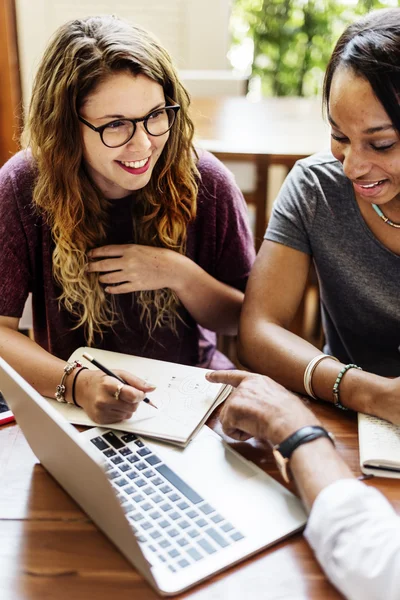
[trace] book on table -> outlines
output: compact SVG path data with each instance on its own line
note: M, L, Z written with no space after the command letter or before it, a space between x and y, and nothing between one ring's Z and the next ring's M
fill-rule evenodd
M232 390L231 386L207 382L205 378L207 369L97 349L80 347L70 356L69 361L77 360L90 369L98 370L93 364L82 357L83 352L87 352L112 371L125 370L157 386L155 390L145 395L157 406L158 410L143 402L140 403L138 408L131 418L117 423L107 423L107 427L166 441L184 448L196 434L214 409L226 399ZM84 410L70 404L60 403L53 399L48 398L49 402L71 423L80 425L97 426L98 424L91 420Z
M400 427L382 419L369 415L358 413L358 420L359 445L360 459L360 464L362 472L380 477L400 478Z

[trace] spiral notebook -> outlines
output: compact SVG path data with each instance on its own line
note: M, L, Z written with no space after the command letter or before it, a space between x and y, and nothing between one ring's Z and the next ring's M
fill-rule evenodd
M184 448L196 434L214 409L228 397L232 388L223 384L210 383L205 379L206 369L97 349L81 347L72 354L69 361L77 360L90 369L97 369L94 365L82 357L83 352L88 352L97 360L113 371L123 369L151 382L157 386L155 391L147 394L150 400L157 406L158 410L142 402L130 419L118 423L106 424L108 428L131 432L172 443ZM47 398L51 405L71 423L92 426L99 425L88 417L83 409Z

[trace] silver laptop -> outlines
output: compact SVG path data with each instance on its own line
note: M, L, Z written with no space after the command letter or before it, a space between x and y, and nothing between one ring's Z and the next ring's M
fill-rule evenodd
M31 448L46 469L72 497L156 590L163 595L177 594L230 566L300 530L305 524L306 516L298 499L260 469L230 448L217 434L205 426L186 448L182 449L127 433L101 428L92 428L80 433L51 407L28 383L0 357L0 388Z

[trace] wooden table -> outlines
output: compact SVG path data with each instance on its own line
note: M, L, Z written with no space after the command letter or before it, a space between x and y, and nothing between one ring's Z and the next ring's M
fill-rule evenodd
M0 599L6 600L107 600L111 597L120 600L155 600L158 596L115 548L37 462L17 425L11 424L0 428ZM192 589L178 597L205 600L253 598L267 600L338 599L342 597L327 581L300 533ZM331 406L320 403L312 404L325 426L336 435L338 450L357 474L359 474L356 418L354 414L339 413ZM234 444L237 449L279 480L278 474L269 449L259 442ZM378 488L390 499L398 513L400 513L400 491L398 481L380 478L366 482ZM219 432L219 424L215 414L209 420L210 425Z
M245 196L248 202L255 204L256 210L255 236L257 250L261 243L265 232L269 166L276 164L284 165L289 171L297 160L329 147L329 129L322 116L321 100L317 98L267 98L257 102L252 102L243 97L223 97L197 98L192 98L190 113L195 126L197 144L213 153L223 161L248 161L254 163L256 170L256 181L253 193Z

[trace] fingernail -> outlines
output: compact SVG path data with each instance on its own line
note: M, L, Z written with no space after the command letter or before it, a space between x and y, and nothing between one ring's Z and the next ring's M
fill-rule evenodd
M145 382L145 385L148 387L155 388L157 387L156 384L151 383L149 382Z

